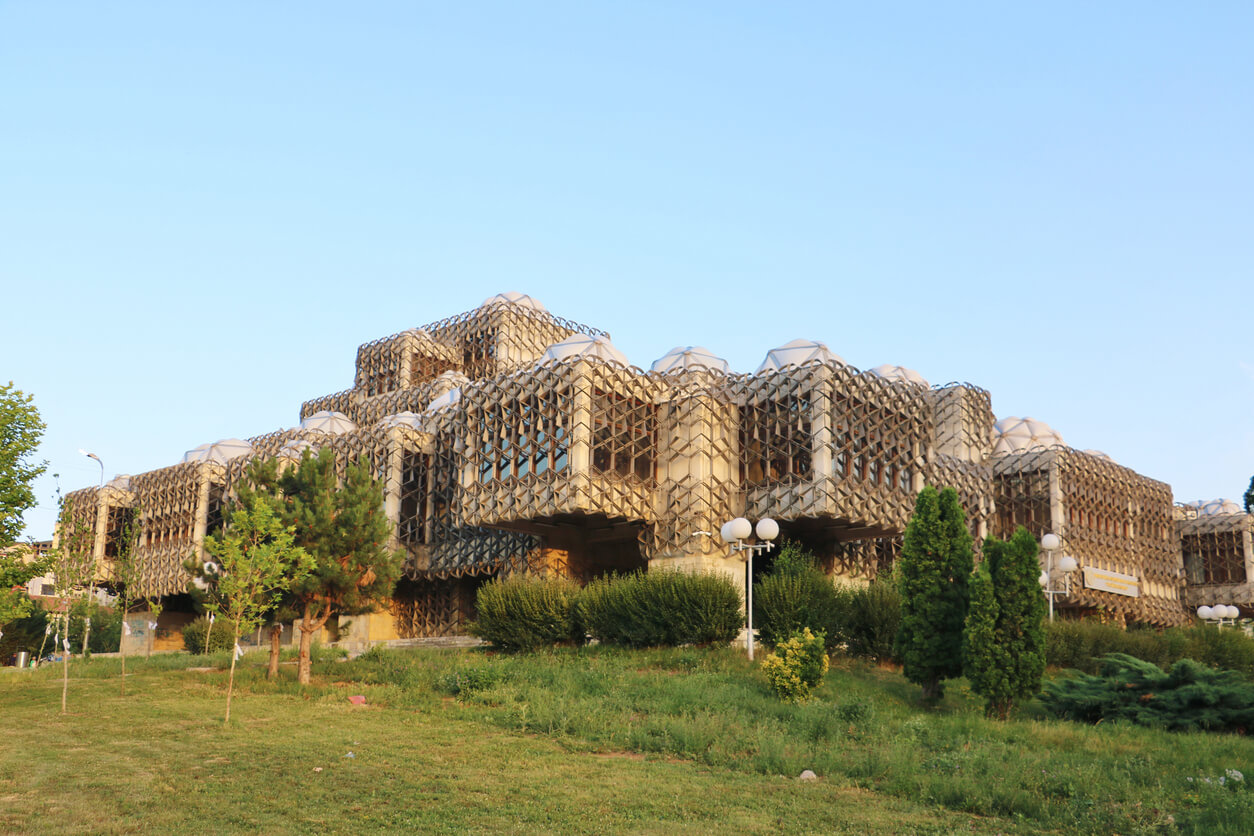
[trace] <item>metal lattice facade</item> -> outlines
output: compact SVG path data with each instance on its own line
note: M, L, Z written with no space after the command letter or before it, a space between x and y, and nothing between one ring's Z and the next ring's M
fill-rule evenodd
M531 298L505 293L466 313L365 344L358 348L353 388L305 402L300 409L301 426L196 449L186 462L71 495L96 531L97 556L106 568L120 508L136 509L141 533L138 549L147 594L181 593L188 582L183 561L200 556L205 533L220 524L222 507L254 458L298 459L305 449L333 449L340 467L363 461L382 482L395 546L406 554L405 572L391 613L398 636L457 633L473 613L474 589L487 577L518 572L556 574L584 581L601 573L651 566L720 571L741 582L743 569L711 533L733 516L774 517L784 533L814 550L835 575L870 579L892 567L918 492L926 483L956 488L978 545L988 533L1005 537L1020 523L1038 536L1053 530L1081 564L1136 575L1143 594L1131 599L1079 586L1063 603L1077 608L1107 608L1131 620L1170 625L1184 620L1184 579L1169 487L1106 460L1063 447L995 455L990 393L965 383L929 388L917 374L895 367L860 372L819 345L797 341L774 351L755 374L735 374L703 350L678 350L647 371L629 365L599 330L553 316ZM1249 578L1249 525L1245 525L1243 570Z

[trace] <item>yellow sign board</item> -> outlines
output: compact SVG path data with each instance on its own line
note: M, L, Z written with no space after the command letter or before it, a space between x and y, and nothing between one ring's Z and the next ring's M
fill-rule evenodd
M1136 577L1108 571L1086 567L1083 569L1084 575L1084 586L1088 588L1106 591L1111 593L1133 597L1139 597L1139 582Z

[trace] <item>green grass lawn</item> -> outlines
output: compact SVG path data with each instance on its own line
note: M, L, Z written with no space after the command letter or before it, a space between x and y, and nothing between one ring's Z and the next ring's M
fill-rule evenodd
M61 716L59 668L0 674L0 833L379 832L756 833L1254 833L1254 790L1216 779L1235 768L1254 779L1254 744L1242 737L1170 734L1128 727L1082 727L1030 716L1003 724L988 722L959 684L935 711L916 707L916 691L894 672L845 663L831 671L816 700L804 706L783 705L770 696L759 673L733 650L627 651L592 647L514 656L474 651L378 651L353 662L319 661L314 685L301 690L289 668L276 684L264 681L262 655L244 658L230 725L224 727L225 672L183 669L224 663L180 655L131 660L126 697L121 696L114 658L72 663L68 715ZM812 784L795 780L808 767L820 775ZM347 701L355 693L368 698L365 707Z

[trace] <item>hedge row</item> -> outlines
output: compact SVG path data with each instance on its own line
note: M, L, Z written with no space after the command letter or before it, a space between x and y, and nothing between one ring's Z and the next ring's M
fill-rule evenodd
M1237 630L1200 624L1186 627L1161 630L1132 628L1125 630L1115 625L1089 621L1057 621L1047 625L1047 663L1052 666L1079 670L1089 674L1096 674L1101 671L1109 654L1124 654L1153 664L1166 671L1181 659L1192 659L1211 668L1237 671L1254 677L1254 639Z
M470 626L471 632L501 649L524 650L566 642L580 643L587 636L604 643L638 647L731 642L741 628L740 591L722 575L655 571L595 580L582 589L568 580L522 576L492 580L480 588L477 597L478 620Z

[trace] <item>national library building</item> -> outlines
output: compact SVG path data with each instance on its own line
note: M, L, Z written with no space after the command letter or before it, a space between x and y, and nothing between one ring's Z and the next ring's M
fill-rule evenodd
M1122 466L1100 451L1073 449L1039 420L994 416L989 392L967 383L932 384L900 365L858 371L819 342L798 339L767 352L756 372L742 375L702 347L676 347L645 370L632 366L603 331L555 316L530 296L505 292L469 312L364 344L358 349L353 387L304 402L298 426L247 439L229 439L193 448L177 464L70 493L67 504L94 532L98 577L105 582L127 520L138 522L143 592L168 598L156 635L133 640L180 647L179 627L192 617L185 560L203 557L203 538L221 524L223 507L255 458L300 459L305 450L332 450L340 464L366 463L382 484L394 548L405 553L404 573L388 610L353 619L348 634L329 637L361 642L460 634L472 616L476 589L489 578L517 573L558 575L584 581L605 573L657 568L723 572L743 586L744 566L714 534L732 517L776 519L782 534L814 552L835 579L862 584L891 569L918 492L927 484L957 489L977 545L988 535L1006 538L1021 524L1038 538L1052 531L1077 564L1057 605L1062 616L1101 613L1120 622L1168 626L1188 622L1196 605L1235 604L1247 616L1254 607L1254 518L1226 500L1175 505L1170 486Z

